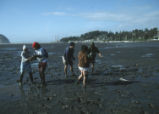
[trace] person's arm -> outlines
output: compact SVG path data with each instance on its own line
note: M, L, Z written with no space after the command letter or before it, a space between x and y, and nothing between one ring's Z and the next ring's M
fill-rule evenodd
M36 57L41 58L44 56L40 55L34 55L33 58L38 58Z
M103 57L101 53L100 52L98 53L99 57Z
M101 53L97 47L96 50L98 54L99 57L103 57Z
M72 51L72 56L73 60L75 60L74 53L74 48Z
M36 60L36 58L33 54L33 56L28 59L31 61Z
M26 57L24 53L22 51L21 56L22 58L24 62L25 62L29 61L29 57Z
M23 56L22 57L23 61L26 62L29 60Z
M80 59L80 52L78 52L78 63Z
M38 50L37 54L36 52L34 56L36 59L37 57L40 58L44 57L44 53L45 53L43 49L39 49L41 50Z
M36 60L38 58L42 58L43 57L41 52L36 53L38 52L34 52L32 56L30 57L29 58L30 61Z
M64 54L64 58L66 61L66 50L65 48Z

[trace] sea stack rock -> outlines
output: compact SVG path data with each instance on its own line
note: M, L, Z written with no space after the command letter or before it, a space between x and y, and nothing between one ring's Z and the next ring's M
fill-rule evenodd
M7 37L3 36L5 35L0 34L0 44L6 43L10 43L10 42Z

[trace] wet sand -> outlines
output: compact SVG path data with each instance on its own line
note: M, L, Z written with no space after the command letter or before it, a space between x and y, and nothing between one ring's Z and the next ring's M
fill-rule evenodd
M23 87L19 87L16 81L19 77L20 53L22 45L0 45L0 61L1 65L0 70L0 114L68 114L136 114L159 114L159 55L159 42L144 42L139 43L122 43L96 44L99 49L102 53L104 57L102 58L97 57L95 67L95 71L93 74L89 73L87 85L86 90L82 86L82 81L78 86L75 82L79 74L79 71L77 65L77 54L80 48L81 44L77 44L75 50L76 50L75 55L76 59L75 63L74 68L76 75L75 77L70 76L65 80L63 69L63 65L61 57L63 55L64 49L67 45L63 43L43 45L49 52L49 60L48 67L46 71L46 76L47 86L42 88L40 85L40 80L39 75L37 71L37 64L32 62L32 66L34 71L34 79L36 83L35 85L31 85L27 74L26 73L23 80L24 84ZM119 80L121 77L130 81L124 82Z

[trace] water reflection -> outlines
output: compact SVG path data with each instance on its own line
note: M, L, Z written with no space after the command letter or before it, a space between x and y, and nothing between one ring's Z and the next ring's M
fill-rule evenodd
M144 58L148 58L153 56L153 54L152 53L148 53L142 56Z
M39 85L35 86L37 85L32 85L28 87L20 86L19 85L20 95L23 100L27 100L25 99L30 100L36 100L38 97L38 99L41 98L42 99L46 96L47 92L47 88L45 87L39 87Z

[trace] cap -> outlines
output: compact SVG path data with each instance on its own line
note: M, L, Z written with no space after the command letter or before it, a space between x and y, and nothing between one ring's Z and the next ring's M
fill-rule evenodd
M39 48L40 46L40 44L36 42L33 42L32 47L33 48Z
M26 45L23 45L23 50L27 49Z

